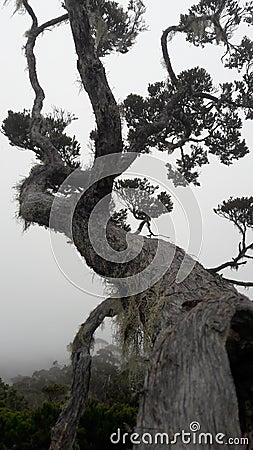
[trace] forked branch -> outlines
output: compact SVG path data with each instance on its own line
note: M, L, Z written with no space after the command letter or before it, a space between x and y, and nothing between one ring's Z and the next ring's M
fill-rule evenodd
M248 245L239 246L239 251L237 256L231 260L224 263L216 267L208 269L209 273L215 273L219 272L224 269L229 267L237 270L240 265L244 265L248 262L246 261L241 261L245 258L251 258L247 253L248 250L252 250L253 248L253 243L252 243Z
M252 260L253 258L248 252L253 250L253 242L247 245L247 233L253 226L252 219L253 197L231 198L225 201L213 210L216 214L232 222L239 232L241 236L241 240L239 243L237 256L231 260L224 263L214 268L208 269L209 272L215 274L228 267L232 269L238 270L239 266L247 264L248 260ZM231 283L247 287L253 286L253 282L245 282L227 279Z
M247 264L247 261L243 260L244 259L253 259L253 257L249 255L247 255L247 251L253 249L253 243L252 243L247 246L243 245L239 245L239 251L237 256L231 260L224 263L218 266L213 268L207 269L209 272L214 274L217 273L226 268L230 268L233 269L238 270L239 266ZM253 282L247 282L236 280L225 278L223 277L224 280L236 285L246 287L251 287L253 286Z
M81 326L73 342L72 357L73 376L70 399L67 405L60 415L53 431L51 443L49 450L69 450L72 446L74 442L76 431L80 417L84 410L89 390L90 372L91 363L92 359L90 355L90 349L92 342L94 333L106 317L113 317L119 313L122 307L120 298L108 298L93 310L87 320Z
M38 20L34 11L28 2L28 0L23 0L23 6L32 19L32 26L28 33L27 42L25 48L25 53L27 61L30 81L35 94L34 104L32 110L31 127L30 134L31 132L31 137L35 145L38 146L43 161L47 164L53 164L57 163L63 165L63 162L57 150L49 139L41 133L42 118L41 113L45 96L44 92L39 82L36 67L36 60L34 52L37 37L47 28L55 25L67 20L68 16L67 13L55 19L46 22L40 26L38 26Z

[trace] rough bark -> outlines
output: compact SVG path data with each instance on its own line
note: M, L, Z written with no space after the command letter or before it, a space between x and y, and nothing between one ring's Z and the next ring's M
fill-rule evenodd
M120 311L121 304L119 299L109 298L102 302L90 315L86 322L82 324L77 334L73 343L72 356L73 380L72 381L71 398L67 406L60 415L53 432L50 450L65 449L70 449L73 444L73 436L75 436L76 426L83 412L89 389L91 359L90 352L90 347L93 339L93 335L96 330L101 324L106 317L113 317Z
M211 274L197 262L182 283L177 283L177 276L180 270L185 270L192 260L183 250L168 242L129 234L130 246L126 241L126 232L109 222L106 227L102 212L97 211L95 233L97 245L106 252L106 236L112 249L119 253L125 251L130 262L113 262L97 254L90 240L88 225L91 212L98 201L111 192L115 175L99 179L79 202L73 216L72 231L69 227L69 215L73 213L72 199L62 199L58 201L57 220L51 225L50 216L55 198L48 189L51 180L59 186L73 171L64 165L51 142L40 133L40 116L45 94L38 82L34 52L36 38L43 28L38 26L37 19L26 0L23 4L32 18L33 25L27 41L26 52L30 79L35 93L35 100L32 114L31 135L44 156L44 164L34 168L20 188L20 214L25 221L52 228L73 238L76 247L87 263L97 273L111 281L117 289L118 296L124 299L124 307L127 307L128 298L134 292L143 328L149 323L150 311L158 304L153 322L152 337L154 348L151 357L136 428L138 433L154 431L167 432L171 435L184 429L188 431L191 421L200 421L201 429L215 435L218 431L234 438L248 432L253 424L249 411L252 406L251 390L253 385L247 373L252 374L253 309L250 301L239 293L218 275ZM78 70L93 107L97 126L95 162L92 169L82 174L84 179L96 172L96 158L115 153L119 155L119 174L127 167L121 163L122 142L119 110L107 81L104 68L96 53L89 23L89 2L82 0L65 0L78 58ZM115 298L107 300L94 311L80 329L74 343L72 361L74 374L71 397L66 407L62 412L54 429L50 450L71 450L79 420L84 409L88 391L91 360L89 350L93 333L105 317L111 317L119 312L121 301ZM130 147L130 151L137 151L151 134L163 128L169 117L162 114L158 120L141 131ZM168 108L167 115L177 100L176 94ZM166 269L161 277L155 278L161 267ZM187 447L180 443L172 447L180 449ZM80 175L75 182L83 184ZM235 449L234 445L226 445L227 449ZM45 24L55 25L56 19ZM200 448L191 444L186 448ZM142 289L146 282L150 288ZM136 254L136 249L141 247L141 252ZM163 38L165 43L167 38L166 31ZM245 359L249 355L249 364ZM166 448L162 445L155 448Z
M69 17L66 14L45 23L38 27L38 20L33 10L27 0L23 0L24 6L32 20L32 26L28 33L28 39L25 47L25 51L28 67L30 82L35 94L35 98L32 111L31 136L33 141L38 147L46 162L62 164L62 162L56 149L48 138L41 133L41 112L45 95L43 90L39 82L36 69L36 59L34 53L34 49L37 37L47 28L58 24L64 21Z
M155 433L166 433L173 439L174 434L183 431L190 432L190 424L197 421L201 427L200 432L211 433L213 438L219 433L224 433L224 443L208 442L202 447L200 442L197 448L223 448L228 439L238 437L252 428L252 418L247 413L247 402L251 402L249 409L253 407L250 389L252 385L252 358L253 344L252 340L253 322L253 309L252 304L236 294L228 293L219 299L209 299L205 295L205 303L201 302L181 319L175 327L167 329L156 343L144 389L144 394L141 401L136 431L140 433L148 432L154 437ZM179 437L175 445L164 445L160 443L156 448L160 449L169 448L184 449L196 447L191 440L191 445L184 444ZM225 445L230 449L238 448L238 445ZM243 360L244 367L238 371L238 366ZM147 446L142 444L135 447L143 449Z

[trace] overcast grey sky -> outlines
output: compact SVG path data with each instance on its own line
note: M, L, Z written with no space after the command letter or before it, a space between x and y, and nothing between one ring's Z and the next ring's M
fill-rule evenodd
M57 359L61 361L67 357L66 346L73 338L78 326L103 296L103 286L99 279L82 265L79 269L88 289L98 296L87 295L75 287L63 276L55 261L50 244L49 232L36 226L23 233L21 224L14 218L17 207L13 186L28 174L35 157L29 152L20 151L10 146L4 136L0 134L0 145L2 208L1 231L1 264L0 355L0 376L7 379L12 375L43 367ZM76 134L83 147L84 159L89 161L88 136L93 123L93 116L86 94L80 90L76 68L76 58L68 24L46 33L39 40L36 49L38 60L38 72L41 83L46 93L45 112L55 105L72 112L80 119L71 125L71 131ZM252 195L252 179L253 157L251 153L231 167L221 166L213 156L210 166L202 169L201 187L193 189L201 208L203 221L203 245L199 260L209 267L225 261L236 253L238 236L231 224L215 215L211 210L220 202L230 196ZM146 19L149 29L139 37L136 46L126 55L111 55L105 62L110 84L117 99L122 100L131 92L145 94L148 83L162 80L166 75L161 63L160 37L162 30L178 21L179 14L186 11L193 1L183 0L174 3L167 0L146 0L147 11ZM29 82L22 47L25 43L24 34L30 25L29 17L17 15L11 17L13 5L1 9L0 24L0 39L2 43L0 80L1 92L0 121L6 117L8 109L18 111L31 108L33 95ZM171 47L172 57L176 71L199 65L205 67L216 81L227 79L219 62L220 48L208 48L202 50L190 47L182 38L176 38ZM59 0L32 0L41 22L61 13ZM226 274L241 279L253 279L253 267L249 265L238 273ZM248 144L252 149L252 136L249 122L243 130ZM61 252L68 257L70 249L64 238L60 237ZM176 210L173 217L174 224L180 231L180 215ZM176 243L184 246L185 233L177 233ZM162 233L167 234L168 227L165 216L161 222ZM245 292L252 297L252 289Z

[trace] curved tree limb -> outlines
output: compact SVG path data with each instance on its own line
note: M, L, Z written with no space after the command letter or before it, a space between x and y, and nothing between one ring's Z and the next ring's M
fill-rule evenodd
M121 153L123 148L121 129L121 123L119 109L108 83L104 67L97 54L94 40L92 36L89 18L89 2L85 1L81 3L79 0L66 0L65 3L69 14L69 18L78 58L77 67L81 77L83 85L90 99L96 119L97 133L95 157L103 156L112 153Z
M113 317L119 313L122 307L120 298L107 298L91 312L88 318L81 326L73 342L72 357L73 376L70 400L60 415L56 424L53 430L51 444L49 450L67 450L71 449L74 441L77 427L81 416L84 410L89 390L90 372L90 368L92 359L90 355L90 349L94 333L106 317Z
M44 31L48 28L58 25L68 20L68 15L67 13L60 16L50 20L37 27L37 31L39 35L41 33Z
M32 20L32 28L35 29L37 28L38 24L38 20L36 15L33 9L28 2L28 0L23 0L22 2L24 7L30 16Z
M149 137L158 133L164 129L169 126L174 108L176 107L178 103L185 96L185 92L179 89L175 94L173 94L170 100L166 106L166 110L161 113L156 120L150 123L143 125L138 130L134 135L134 139L130 143L128 150L128 152L138 153L137 154L141 153Z
M18 188L19 193L18 197L19 203L19 215L25 222L25 224L36 223L41 226L48 227L50 226L50 216L53 203L55 198L48 190L49 185L56 182L60 185L71 172L71 170L67 166L57 165L37 165L32 170L30 174L22 183ZM66 223L66 219L71 212L71 202L63 198L58 204L57 222L54 223L54 230L63 233L70 238L68 227Z
M168 36L172 33L180 32L184 31L184 28L179 26L169 26L163 33L161 39L161 44L164 61L171 81L174 86L177 86L178 80L172 67L172 66L168 51L168 45L167 40L168 42Z
M253 282L248 282L244 281L234 280L223 277L223 281L224 280L235 285L241 286L244 287L253 287Z
M135 300L140 310L144 326L150 321L150 310L157 304L161 305L154 319L152 340L164 341L166 347L157 366L155 358L147 379L146 392L142 405L141 418L138 425L143 432L153 414L157 414L153 423L161 426L168 417L169 412L175 416L175 406L184 404L185 394L180 397L182 391L177 376L182 380L186 371L188 375L186 386L193 394L197 392L189 381L195 379L191 350L194 350L194 361L196 361L199 386L205 374L212 388L217 380L215 373L217 359L211 358L206 367L214 365L210 376L204 369L209 352L200 353L203 335L205 345L208 351L208 339L215 350L214 357L222 346L221 358L225 365L221 370L222 374L225 367L229 382L227 389L229 400L225 405L232 406L235 413L233 420L234 431L239 429L239 421L237 416L235 391L231 378L228 363L224 356L224 342L229 325L227 320L222 330L223 316L231 306L247 302L246 298L237 293L233 286L219 277L213 277L198 262L182 283L176 284L177 276L186 252L170 243L161 241L162 255L156 267L165 266L168 253L173 255L172 261L163 276L154 286L135 296ZM121 126L118 108L107 81L104 68L97 55L90 29L89 16L89 2L85 0L65 0L78 57L78 68L85 88L91 101L96 119L98 136L96 142L95 158L113 153L121 154L122 150ZM95 309L86 322L82 326L74 342L73 355L74 378L72 386L72 395L54 430L51 450L69 450L74 438L79 418L83 410L88 391L91 359L89 349L93 333L104 317L116 315L120 307L120 300L110 299ZM141 253L129 264L123 264L110 262L97 255L89 239L88 226L89 213L77 208L73 221L73 232L75 245L90 267L103 277L115 277L115 284L120 290L121 285L117 283L119 277L130 277L143 271L152 261L156 253L158 239L144 239ZM50 174L43 165L22 184L20 201L23 208L20 214L29 216L29 209L33 221L50 227L49 218L53 197L47 190L47 181ZM29 74L35 93L32 128L37 144L45 155L47 164L52 171L58 170L57 175L60 179L67 176L68 168L63 170L62 166L54 149L40 133L40 115L44 97L44 93L37 79L34 51L37 24L34 19L26 50L30 65ZM119 252L126 249L126 233L109 222L107 229L109 244ZM97 183L97 197L92 198L93 203L99 196L112 192L113 178ZM168 120L168 111L161 120L147 128L145 136L156 129L161 129ZM98 230L97 243L102 249L105 244L104 235L100 235ZM180 408L175 425L183 424L183 413ZM220 399L215 396L217 410L222 409L223 395ZM216 424L211 416L210 432L216 431ZM132 148L137 148L143 141L140 135ZM176 325L178 329L173 336L175 340L167 338ZM133 236L133 245L137 246L140 236ZM221 381L216 386L215 394L223 388ZM172 391L166 391L168 384L167 380L171 382ZM131 280L127 280L129 291L133 288ZM195 404L199 407L200 401L198 396L196 403L192 402L192 410ZM178 344L178 356L175 351L174 342ZM152 267L147 274L149 280L152 275ZM212 307L212 300L216 301L217 309ZM232 308L226 317L231 318ZM60 231L65 232L62 223ZM185 307L191 305L190 312ZM155 398L158 389L160 394ZM175 354L178 359L175 364ZM173 108L172 101L169 108ZM164 335L166 329L168 336Z
M239 245L239 251L237 256L231 260L224 263L218 266L213 268L207 269L210 273L216 273L228 267L237 269L239 265L243 265L247 263L247 261L240 261L244 258L248 258L251 259L252 257L246 254L249 249L250 251L253 247L253 243L246 245L245 240L245 234L243 234L243 241L241 245Z
M176 87L178 86L178 79L174 71L171 60L168 50L168 40L171 34L172 38L174 34L187 32L188 26L191 25L189 20L188 25L174 25L167 28L162 34L161 43L163 58L171 83ZM226 51L221 60L229 53L230 49L237 49L229 40L227 36L227 29L222 26L220 21L222 13L226 7L226 1L224 0L218 5L217 11L212 14L205 14L201 16L197 17L192 17L191 20L196 22L211 21L216 29L220 32L223 42L226 47ZM220 99L213 95L209 93L203 92L192 92L192 96L205 99L209 99L216 104L219 105ZM228 100L227 104L233 105L237 107L246 107L246 105L235 102ZM227 25L230 23L229 20Z
M65 0L65 5L68 13L77 55L78 57L77 66L82 82L91 102L96 120L97 132L95 143L95 161L98 157L116 153L121 155L123 148L123 144L119 109L108 83L104 67L97 54L94 40L92 36L89 17L90 11L90 6L88 1L81 2L78 0ZM94 189L94 195L98 200L106 195L111 193L115 176L111 176L98 181Z
M41 133L41 125L42 121L41 112L45 95L38 79L36 67L36 59L34 53L34 49L37 37L48 27L55 25L67 19L67 15L66 14L60 17L47 22L39 27L38 26L38 20L32 8L28 2L28 0L23 0L24 7L32 19L32 26L28 33L27 42L25 48L25 53L27 60L30 81L35 94L34 104L32 109L31 132L31 137L35 145L38 145L42 158L46 164L58 164L63 165L63 162L57 150L48 138Z

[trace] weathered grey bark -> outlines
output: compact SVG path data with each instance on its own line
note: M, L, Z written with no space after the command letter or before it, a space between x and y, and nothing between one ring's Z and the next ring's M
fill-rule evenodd
M173 256L169 269L151 288L135 296L144 329L149 321L149 313L156 303L160 305L154 320L152 337L154 349L150 357L150 362L136 428L138 433L159 431L173 434L183 429L188 430L191 421L199 421L203 430L213 434L220 432L232 437L241 435L240 423L243 432L248 432L253 424L250 413L252 382L247 377L247 372L252 373L253 309L250 301L239 293L219 276L211 274L198 263L184 281L177 285L176 278L185 255L184 251L168 242L143 238L142 252L129 263L110 262L97 255L89 239L88 224L91 211L99 200L111 192L115 176L109 176L94 184L92 191L79 202L73 218L73 239L78 250L95 272L106 278L116 277L114 283L126 303L134 287L129 280L125 283L123 278L138 274L146 268L146 278L152 280L154 268L149 269L154 258L159 244L161 249L157 267L166 266L169 255ZM78 58L78 68L84 86L89 96L95 114L98 134L95 157L122 152L121 124L118 108L107 81L104 68L96 53L90 30L88 1L65 0ZM37 19L26 0L24 4L33 22L26 49L30 79L35 93L35 99L32 117L31 135L44 156L45 165L35 167L20 188L20 214L25 221L49 227L54 196L46 189L50 180L60 185L72 171L63 164L51 142L40 133L40 115L43 103L44 93L38 82L34 49L36 38L43 28L38 26ZM79 419L84 409L89 385L90 358L89 349L93 333L105 317L117 314L122 302L116 299L108 299L94 311L82 326L75 340L72 359L74 376L70 401L61 414L54 429L50 450L70 450L73 444ZM163 129L174 103L182 93L178 92L172 100L166 113L161 115L156 122L145 127L130 146L131 151L140 151L148 136ZM114 250L121 251L126 249L126 232L109 222L107 229L108 241ZM58 218L53 225L54 229L69 236L68 216L71 211L71 199L59 204ZM103 225L99 225L95 231L98 244L102 249L105 245ZM132 244L128 251L130 259L143 237L131 235ZM172 447L180 449L187 448L181 443ZM188 449L201 448L195 445L186 445ZM226 445L227 449L235 449L234 445ZM139 288L143 283L142 276L139 280ZM92 169L83 177L92 175ZM47 23L55 25L56 19ZM248 354L250 363L244 361ZM236 364L243 370L237 371ZM98 217L97 223L102 224Z
M159 449L170 448L182 449L193 448L223 448L229 438L240 437L242 432L240 427L239 414L244 433L252 427L251 413L247 416L247 400L249 404L249 411L252 407L250 389L252 385L252 354L253 308L251 303L235 294L228 293L219 299L213 299L199 304L189 312L173 328L167 329L156 343L151 359L150 366L144 389L144 393L140 406L136 432L141 433L148 432L154 437L155 433L166 433L173 439L174 434L183 431L190 433L190 423L197 422L202 426L200 432L211 433L213 440L218 433L224 433L224 443L220 444L216 441L195 445L191 439L191 445L184 444L178 436L176 445L164 445L160 444L155 447ZM242 372L237 376L239 363L242 363ZM226 448L235 449L238 445L226 445ZM135 447L143 449L147 446L142 444ZM207 295L204 300L209 300Z
M67 406L60 415L53 432L50 450L63 449L71 449L73 442L73 437L76 431L76 425L79 421L85 406L85 404L89 389L90 373L91 360L90 349L94 333L106 317L113 317L120 311L121 304L119 299L109 298L104 301L94 310L84 324L82 324L77 334L73 343L72 356L72 362L73 374L71 398Z

